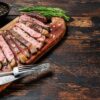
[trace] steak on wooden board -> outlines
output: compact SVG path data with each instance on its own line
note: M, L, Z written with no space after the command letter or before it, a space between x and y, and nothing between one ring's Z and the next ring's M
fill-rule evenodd
M5 65L8 66L13 67L17 64L25 64L30 57L35 54L45 45L45 41L46 37L43 33L43 31L41 31L34 30L35 26L33 25L39 26L41 29L42 30L42 29L46 30L47 34L49 34L48 30L47 30L43 28L48 28L50 27L39 20L35 18L33 18L30 16L24 14L19 17L19 19L16 23L10 30L2 31L2 33L0 35L0 69L2 69ZM32 26L34 26L34 28L27 25L26 23L30 22Z

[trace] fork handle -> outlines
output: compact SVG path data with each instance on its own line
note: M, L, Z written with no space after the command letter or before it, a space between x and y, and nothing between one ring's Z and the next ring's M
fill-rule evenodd
M13 74L12 70L11 72L2 72L0 73L0 77L4 76L11 75Z

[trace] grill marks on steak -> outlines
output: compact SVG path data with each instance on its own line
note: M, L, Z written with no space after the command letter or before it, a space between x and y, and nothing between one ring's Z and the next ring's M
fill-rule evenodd
M24 63L23 64L27 63L28 59L33 55L37 53L37 51L38 51L45 45L45 41L47 37L48 32L49 33L47 29L48 27L48 25L46 25L42 22L36 19L31 17L24 14L20 16L18 22L9 30L3 31L2 35L0 32L0 70L5 70L5 68L10 68L20 63Z

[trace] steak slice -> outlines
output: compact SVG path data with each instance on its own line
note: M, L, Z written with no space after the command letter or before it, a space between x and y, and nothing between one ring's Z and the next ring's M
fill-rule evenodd
M30 56L30 54L27 47L25 46L12 35L8 29L7 34L9 34L13 40L16 44L18 48L25 56L29 58Z
M35 48L34 45L29 42L26 40L21 36L12 30L10 30L11 35L15 37L16 39L17 40L23 44L23 45L27 47L31 54L33 54L37 52L36 46Z
M38 20L29 16L25 14L21 15L19 18L19 22L32 22L33 24L37 24L45 28L48 28L49 26Z
M21 29L18 27L13 27L13 31L14 31L24 38L26 40L32 44L33 45L35 45L33 46L39 49L43 46L43 43L41 43L36 40L30 36Z
M1 46L3 53L4 51L4 54L9 62L10 66L13 67L17 64L16 63L14 55L9 46L1 34L0 37L0 48Z
M45 23L46 21L47 23L47 18L40 14L41 13L34 12L30 12L28 13L27 14L27 15L33 18L35 18L40 21Z
M17 59L20 63L24 63L28 60L27 57L23 54L21 53L16 44L13 40L10 35L5 32L3 35L6 41L14 54L16 58L16 61Z
M25 24L29 25L29 27L40 33L45 36L48 37L50 36L49 32L50 31L43 28L39 25L34 25L31 23L27 23Z
M0 49L0 69L4 66L8 65L7 59L6 58L1 48Z
M16 26L20 28L26 32L31 36L34 38L38 38L41 37L41 33L38 32L34 30L22 23L16 23Z

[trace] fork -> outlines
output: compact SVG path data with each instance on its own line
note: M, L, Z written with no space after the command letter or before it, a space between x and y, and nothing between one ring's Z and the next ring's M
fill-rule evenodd
M12 71L8 72L2 72L0 73L0 77L4 76L13 75L16 77L17 76L28 72L35 71L41 69L42 70L47 68L47 70L50 66L50 63L44 63L40 64L28 65L20 65L16 67L14 67Z

